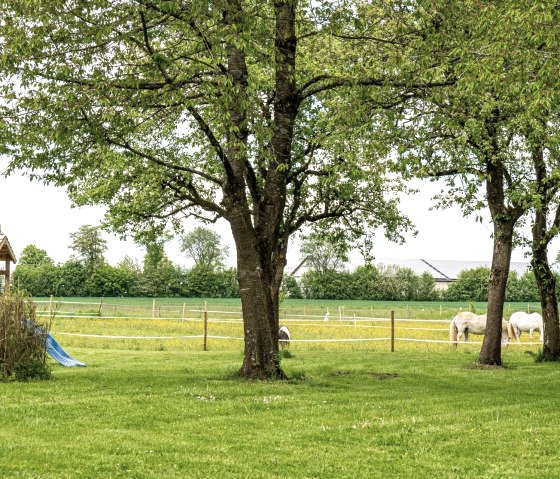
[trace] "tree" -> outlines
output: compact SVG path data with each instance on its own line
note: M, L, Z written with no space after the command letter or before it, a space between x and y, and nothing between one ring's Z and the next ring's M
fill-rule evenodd
M39 297L40 296L49 296L53 294L57 294L56 288L57 272L57 267L47 262L38 265L30 264L18 264L14 270L13 281L19 291L24 291L31 296Z
M182 276L165 253L165 243L170 240L171 236L167 233L159 234L152 230L138 237L137 241L146 248L143 264L143 280L140 288L143 295L152 296L174 296L179 289L182 281L178 276Z
M0 0L0 9L8 20L0 24L4 48L0 58L7 101L0 105L6 124L1 133L11 159L10 169L27 168L48 182L67 187L75 204L107 204L109 224L119 233L165 227L169 221L177 223L184 217L225 218L230 224L237 251L237 271L242 303L245 338L241 376L255 378L284 377L278 358L278 300L290 237L306 225L332 231L342 241L356 241L383 225L388 236L394 238L403 222L393 194L401 188L386 177L388 146L376 140L372 122L355 129L340 124L351 112L330 114L358 89L370 90L380 108L392 108L418 88L437 87L448 82L434 79L428 59L399 70L408 37L426 35L408 20L415 12L403 4L351 2L332 5L331 1L305 2L282 0L262 2L236 0L183 2L158 0L77 3L71 8L53 1Z
M559 124L556 116L554 123L541 121L539 132L531 131L528 139L532 144L531 153L535 175L535 179L532 190L528 195L534 206L534 216L532 226L532 238L531 245L532 257L531 262L542 309L544 329L543 348L543 358L548 361L560 361L560 322L557 295L557 280L548 260L548 245L557 236L560 229L560 186L557 179L560 174L560 156L558 150L559 145L556 139Z
M78 232L70 234L72 242L70 248L76 252L78 256L82 260L87 271L91 273L96 266L105 263L104 254L107 249L107 241L101 237L101 228L98 226L85 225L80 227Z
M306 298L311 299L351 299L351 290L349 286L351 283L351 273L329 270L324 273L320 271L310 270L305 273L301 279L301 287Z
M236 278L236 271L233 269L228 269L217 271L206 270L199 267L195 267L186 273L186 281L187 285L186 292L188 296L197 297L224 297L226 298L239 297L239 291Z
M60 296L84 296L88 295L86 288L86 284L88 277L88 272L82 262L74 259L69 260L57 268L57 281L55 285L55 295Z
M195 267L199 268L203 270L212 271L223 268L228 254L228 246L221 246L221 240L219 235L210 229L202 227L195 227L192 231L181 237L181 251L189 258L195 261Z
M438 299L439 295L436 289L436 284L434 279L432 275L427 272L423 272L418 279L418 285L416 293L416 300L421 301L432 301Z
M119 296L133 296L137 295L139 290L138 277L131 271L127 269L104 264L97 267L88 278L84 288L90 296L100 296L104 297Z
M442 204L459 203L467 215L487 206L493 222L494 248L488 286L488 323L480 354L481 364L501 364L501 323L515 229L521 219L536 203L528 196L527 178L531 176L532 144L524 138L527 128L539 122L540 114L534 114L545 105L557 105L556 62L547 63L547 59L557 46L557 39L547 32L557 14L548 2L533 2L530 10L522 2L507 1L482 4L475 2L433 2L424 6L433 13L422 17L430 24L433 33L424 44L436 56L441 52L451 51L455 58L448 58L442 68L457 80L445 89L428 91L425 97L401 112L402 117L390 120L404 126L397 136L405 140L400 144L401 161L406 162L419 177L446 178L448 189L440 198ZM538 63L539 75L533 74Z
M352 299L370 300L377 300L384 299L381 295L381 284L383 280L381 273L373 264L367 264L362 266L359 266L353 271L351 284L352 294Z
M305 259L305 263L308 268L316 272L324 274L330 271L339 271L348 260L346 254L338 249L335 244L327 239L319 237L307 238L301 245L300 250L301 257Z
M41 249L34 245L30 244L25 247L22 251L19 260L18 265L23 265L38 266L44 264L52 265L54 264L53 260L49 256L46 250Z
M301 299L303 297L300 285L298 281L295 276L289 275L285 275L283 279L282 286L282 290L285 298L297 299Z
M456 280L450 284L445 294L446 299L452 301L465 301L482 302L488 300L488 285L490 273L490 268L484 267L479 267L460 271Z

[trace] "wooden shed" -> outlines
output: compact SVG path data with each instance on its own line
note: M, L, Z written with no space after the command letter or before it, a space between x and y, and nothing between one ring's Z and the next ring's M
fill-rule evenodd
M0 241L0 277L4 275L4 291L9 291L10 287L10 267L11 263L16 263L16 259L15 255L7 238L4 236Z

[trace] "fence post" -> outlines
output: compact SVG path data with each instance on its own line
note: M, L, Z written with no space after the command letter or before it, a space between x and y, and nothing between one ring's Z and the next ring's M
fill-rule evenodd
M180 319L184 320L185 318L185 313L186 303L183 303L182 314L182 318Z
M152 310L152 319L156 318L155 317L155 313L156 301L154 297L153 301Z
M203 342L203 350L207 352L207 332L208 318L207 303L205 300L204 315L204 323Z
M100 300L99 304L99 308L98 315L101 316L102 316L103 297L101 297Z
M531 314L530 305L528 302L527 309L527 313L530 314Z
M394 349L395 343L395 314L394 310L391 310L391 352L394 352L395 348Z
M52 316L52 309L53 295L50 296L49 307L49 316Z

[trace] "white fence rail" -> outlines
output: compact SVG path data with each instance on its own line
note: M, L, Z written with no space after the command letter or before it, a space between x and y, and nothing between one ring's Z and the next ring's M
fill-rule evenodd
M130 334L104 334L102 325L99 332L84 332L52 331L55 335L89 338L132 340L204 340L204 349L208 339L242 341L243 337L238 334L218 334L220 329L216 325L213 330L218 330L213 335L207 331L210 324L237 324L242 332L241 308L216 309L208 309L207 305L187 308L186 304L169 306L157 306L154 300L151 308L140 305L105 304L102 299L98 302L68 302L52 301L38 301L37 316L45 318L107 320L158 320L173 321L183 323L204 323L203 334ZM390 317L369 316L363 314L374 310L362 309L360 317L354 312L351 316L342 313L326 321L323 314L289 314L285 312L281 322L290 327L294 333L290 343L349 343L390 342L391 351L395 349L395 342L446 344L451 344L448 338L449 326L449 319L414 319ZM511 341L510 345L537 345L541 343L524 341L519 343ZM337 328L339 334L330 334L324 332ZM339 332L354 330L354 334L345 335ZM469 344L481 344L481 341L470 341Z

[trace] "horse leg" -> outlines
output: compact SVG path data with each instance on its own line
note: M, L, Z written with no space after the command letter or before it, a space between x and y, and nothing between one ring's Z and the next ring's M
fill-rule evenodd
M464 332L465 340L465 342L468 342L468 339L469 333L467 328Z
M533 333L534 329L532 328L529 329L530 340L531 344L533 341Z

